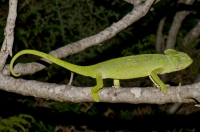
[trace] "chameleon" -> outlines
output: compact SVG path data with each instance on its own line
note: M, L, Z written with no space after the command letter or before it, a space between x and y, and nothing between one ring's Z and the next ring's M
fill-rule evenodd
M96 85L91 89L91 93L92 97L95 102L99 102L100 101L98 92L102 87L103 89L103 79L109 78L114 80L114 87L120 87L120 83L119 80L137 78L149 76L149 77L154 84L157 88L160 88L163 93L167 93L167 89L166 86L161 80L158 75L161 74L169 73L177 71L184 69L190 65L193 61L187 54L183 52L179 52L173 49L168 49L164 51L164 54L145 54L135 55L117 58L98 63L93 65L87 66L81 66L69 63L64 61L45 53L35 50L30 50L26 49L28 50L23 50L17 53L12 59L10 63L10 70L13 76L20 76L19 72L18 74L14 73L13 68L14 61L21 55L26 54L31 54L39 56L43 58L45 58L56 64L65 68L71 71L84 76L88 76L96 79Z

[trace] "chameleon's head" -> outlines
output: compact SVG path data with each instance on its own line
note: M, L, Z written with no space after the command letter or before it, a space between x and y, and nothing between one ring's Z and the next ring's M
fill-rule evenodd
M186 53L182 52L178 52L172 49L166 49L168 50L164 50L166 51L164 52L168 58L169 62L170 60L170 64L169 68L170 66L170 71L168 72L178 71L184 69L190 65L193 61Z

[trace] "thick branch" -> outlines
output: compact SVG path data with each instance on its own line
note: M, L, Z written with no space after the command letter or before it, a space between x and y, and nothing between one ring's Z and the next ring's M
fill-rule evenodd
M140 4L146 0L123 0L126 1L126 2L131 4L135 6L136 6ZM156 0L155 3L155 4L160 1L161 0Z
M138 5L140 6L135 6L132 11L125 16L120 20L118 22L114 23L109 27L95 35L85 38L77 42L61 47L58 49L50 52L50 54L58 58L63 58L71 54L79 53L81 51L89 47L100 44L100 43L113 37L119 32L129 26L136 21L145 15L149 10L151 6L154 2L156 0L148 0L142 4ZM21 73L22 75L31 74L41 70L45 68L46 67L38 63L31 63L27 65L20 65L19 67L19 64L14 68L14 72L17 73ZM2 73L7 74L8 72L8 65L5 69L6 70ZM50 63L51 62L47 61L48 62Z
M153 88L152 87L144 88L134 87L136 88L117 88L119 89L113 88L103 88L103 89L99 91L100 98L100 102L104 102L121 103L119 102L136 104L143 103L158 104L171 103L180 102L185 103L194 102L193 98L200 102L200 83L196 83L196 84L174 87L170 87L168 88L168 92L169 93L165 94L159 89ZM41 98L56 100L60 101L81 102L93 102L93 100L90 93L91 87L83 88L85 87L77 87L66 85L60 85L56 84L25 80L21 79L15 79L9 76L4 75L0 73L0 87L1 89L6 91L18 93L27 96L33 96Z
M17 15L17 2L19 1L15 0L10 0L9 3L9 11L7 20L6 29L5 27L4 34L5 36L1 50L1 52L6 52L10 54L11 57L12 55L12 49L14 38L14 31L15 23Z
M164 45L163 34L162 33L164 25L166 18L165 16L164 19L163 17L159 23L156 36L156 51L160 53L163 53L164 49Z
M123 0L125 1L135 6L136 6L142 3L144 1L142 0Z
M5 65L8 55L8 53L6 52L0 52L0 73L2 71Z
M166 49L174 49L174 48L176 42L176 38L179 30L181 26L182 22L185 18L190 12L191 11L181 11L177 12L173 20L172 26L170 28L167 41L166 45Z
M188 45L195 40L200 36L200 20L195 26L195 27L190 30L188 34L184 37L183 42L183 46L187 46Z
M4 33L5 37L1 48L0 55L0 71L2 71L4 66L5 66L6 61L9 53L11 57L12 55L12 49L14 38L14 30L15 24L17 13L17 0L10 0L9 3L9 11L7 21L6 28L4 29Z
M166 45L166 49L174 49L175 43L176 43L176 39L177 35L182 23L185 18L190 12L191 11L189 11L183 10L185 11L181 11L177 12L175 16L174 17L172 25L170 28L167 41ZM192 5L194 2L194 0L179 0L178 2L179 4Z

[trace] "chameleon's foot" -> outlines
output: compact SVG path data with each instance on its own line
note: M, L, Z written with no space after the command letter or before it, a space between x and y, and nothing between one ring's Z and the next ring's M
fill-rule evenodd
M154 83L153 86L155 88L160 88L160 86L157 87ZM170 84L165 84L166 87L170 87Z
M92 93L91 91L91 94L95 102L99 102L99 97L98 93Z
M163 90L161 87L161 91L164 93L167 93L167 88L163 88Z
M169 84L165 84L163 85L165 86L161 87L161 91L164 93L167 93L167 87L171 86Z
M164 86L162 87L158 86L154 84L153 83L153 87L156 88L161 88L161 90L163 93L167 93L167 87L171 87L170 86L169 84L164 84Z
M167 87L170 87L170 84L165 84L165 87L163 89L161 86L161 90L164 92L162 93L167 93Z
M157 87L154 83L153 86L154 88L158 88Z

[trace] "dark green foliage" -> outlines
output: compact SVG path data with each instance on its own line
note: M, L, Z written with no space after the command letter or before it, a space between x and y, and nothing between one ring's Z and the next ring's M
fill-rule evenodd
M123 50L122 52L123 56L126 56L140 54L148 54L155 53L155 50L152 48L155 47L155 35L152 34L142 39L141 42L139 39L138 43L135 43L131 46L133 47L129 47Z
M98 114L98 110L94 107L92 107L93 105L93 103L67 103L59 102L55 102L50 106L54 109L60 112L72 112L78 114L83 114L83 113L87 115L96 115Z
M79 40L84 38L95 34L103 30L111 25L115 21L120 20L120 13L117 13L111 9L100 6L94 4L94 1L90 0L78 0L70 1L72 0L58 1L51 1L51 2L43 0L41 1L29 0L24 1L20 1L18 5L18 14L16 23L15 34L14 53L22 49L36 49L47 53L54 49L58 48L62 46ZM98 55L96 51L101 52L109 47L112 43L119 43L119 39L113 39L105 43L105 45L99 48L93 48L75 58L75 63L82 61L82 58L87 57L91 58ZM0 14L1 18L0 19L0 31L3 31L7 14ZM0 42L4 41L3 40L3 32L1 32L1 37ZM0 6L1 8L8 5L4 4L5 5Z
M16 41L15 51L18 51L19 46L25 49L37 49L41 51L47 52L47 53L54 49L58 48L62 46L79 40L84 38L95 34L109 26L114 21L119 20L119 14L102 6L96 6L92 0L77 0L73 1L69 0L61 1L50 1L52 2L42 0L40 2L32 0L28 0L25 2L19 3L18 15L17 19L16 30ZM92 49L77 56L77 58L73 58L73 63L81 62L83 58L88 57L92 57L96 56L95 50ZM116 42L114 39L113 42L108 42L105 46L96 49L101 51L106 49L110 43ZM112 17L112 22L108 20Z
M0 131L7 132L7 131L10 132L17 132L19 130L23 130L21 131L26 132L26 128L30 128L31 126L31 122L35 121L33 117L29 115L25 114L21 114L18 116L14 116L7 119L2 119L0 122Z
M54 132L55 128L56 127L46 124L45 125L42 121L38 121L34 123L34 129L35 127L34 131L37 132Z

